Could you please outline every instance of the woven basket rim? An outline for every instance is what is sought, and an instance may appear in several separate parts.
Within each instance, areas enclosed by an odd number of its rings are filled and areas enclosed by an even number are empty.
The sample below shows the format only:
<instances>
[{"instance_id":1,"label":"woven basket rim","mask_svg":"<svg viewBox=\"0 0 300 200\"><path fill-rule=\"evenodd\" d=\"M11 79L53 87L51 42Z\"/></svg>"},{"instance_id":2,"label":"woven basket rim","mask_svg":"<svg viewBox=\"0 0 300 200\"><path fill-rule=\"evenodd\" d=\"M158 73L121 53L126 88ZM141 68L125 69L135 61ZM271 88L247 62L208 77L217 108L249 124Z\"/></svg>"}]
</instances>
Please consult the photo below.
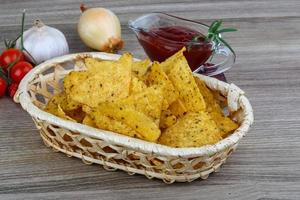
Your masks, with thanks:
<instances>
[{"instance_id":1,"label":"woven basket rim","mask_svg":"<svg viewBox=\"0 0 300 200\"><path fill-rule=\"evenodd\" d=\"M118 59L121 55L99 52L84 52L80 53L70 54L52 59L40 64L33 69L24 77L19 86L19 88L15 97L20 103L23 109L27 111L31 116L48 122L57 126L62 127L86 136L107 141L116 145L124 146L132 150L155 154L159 156L189 157L194 156L210 156L219 152L239 142L239 141L249 130L253 122L253 113L251 105L247 98L244 96L244 92L235 85L226 83L213 78L197 74L193 75L205 81L207 83L214 83L211 85L217 85L222 87L224 91L220 92L226 93L232 88L240 90L238 104L242 106L242 110L246 117L242 121L239 128L229 136L213 145L206 145L201 147L183 148L176 148L149 142L108 131L91 127L78 123L65 120L44 111L33 104L27 91L28 89L28 83L41 73L57 64L76 59L79 56L91 56L95 58L114 60Z\"/></svg>"}]
</instances>

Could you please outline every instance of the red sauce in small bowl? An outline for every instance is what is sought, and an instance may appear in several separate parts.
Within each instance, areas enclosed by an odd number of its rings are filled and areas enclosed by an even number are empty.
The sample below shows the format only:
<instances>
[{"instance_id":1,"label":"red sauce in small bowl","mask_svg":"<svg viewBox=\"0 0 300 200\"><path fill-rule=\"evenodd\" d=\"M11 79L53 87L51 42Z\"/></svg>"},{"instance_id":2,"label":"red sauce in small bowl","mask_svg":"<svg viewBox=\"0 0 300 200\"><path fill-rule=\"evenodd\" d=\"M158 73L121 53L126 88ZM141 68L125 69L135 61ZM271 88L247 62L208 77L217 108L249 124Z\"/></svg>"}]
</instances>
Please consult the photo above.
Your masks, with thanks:
<instances>
[{"instance_id":1,"label":"red sauce in small bowl","mask_svg":"<svg viewBox=\"0 0 300 200\"><path fill-rule=\"evenodd\" d=\"M163 26L161 27L157 27L151 28L147 31L141 30L138 34L138 39L140 43L144 49L146 53L152 61L157 61L161 62L165 60L172 55L177 52L185 46L187 47L195 36L200 36L197 41L190 46L184 53L184 55L186 58L192 71L196 69L205 63L211 55L213 46L211 42L206 40L205 36L199 32L190 28L185 27L181 26Z\"/></svg>"}]
</instances>

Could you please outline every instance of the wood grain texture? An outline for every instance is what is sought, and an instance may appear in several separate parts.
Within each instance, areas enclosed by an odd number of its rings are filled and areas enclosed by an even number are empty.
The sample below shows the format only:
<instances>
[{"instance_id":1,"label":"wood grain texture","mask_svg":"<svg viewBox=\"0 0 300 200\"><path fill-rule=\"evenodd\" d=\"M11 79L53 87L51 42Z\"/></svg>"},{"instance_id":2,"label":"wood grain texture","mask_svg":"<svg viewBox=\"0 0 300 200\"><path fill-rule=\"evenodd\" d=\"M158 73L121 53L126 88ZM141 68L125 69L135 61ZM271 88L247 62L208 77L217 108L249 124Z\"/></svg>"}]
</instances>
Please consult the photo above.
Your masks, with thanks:
<instances>
[{"instance_id":1,"label":"wood grain texture","mask_svg":"<svg viewBox=\"0 0 300 200\"><path fill-rule=\"evenodd\" d=\"M146 57L134 35L127 27L128 20L150 11L163 11L207 23L217 18L224 18L225 25L237 27L239 32L226 35L228 39L236 51L238 58L236 64L227 74L229 81L235 83L246 91L255 111L255 123L251 131L242 141L237 150L223 167L219 173L214 173L206 180L199 180L191 183L167 185L157 180L149 180L140 175L130 176L121 171L113 172L105 171L101 166L93 165L89 166L74 158L69 158L60 153L55 153L44 146L31 120L30 116L8 98L0 99L0 199L10 200L21 199L158 199L228 199L293 200L300 199L300 56L300 0L270 0L256 1L238 0L204 1L189 0L185 1L173 0L156 0L152 1L140 0L120 1L100 0L88 0L84 2L90 6L100 6L110 8L120 17L123 30L123 37L126 43L125 51L131 51L137 57L141 58ZM31 0L1 0L0 11L0 41L16 35L20 29L20 16L23 9L27 9L26 27L29 27L34 18L40 18L47 24L57 27L65 33L72 52L90 51L82 43L76 34L76 22L80 13L78 7L82 1L76 0L35 1ZM0 49L5 48L1 42Z\"/></svg>"}]
</instances>

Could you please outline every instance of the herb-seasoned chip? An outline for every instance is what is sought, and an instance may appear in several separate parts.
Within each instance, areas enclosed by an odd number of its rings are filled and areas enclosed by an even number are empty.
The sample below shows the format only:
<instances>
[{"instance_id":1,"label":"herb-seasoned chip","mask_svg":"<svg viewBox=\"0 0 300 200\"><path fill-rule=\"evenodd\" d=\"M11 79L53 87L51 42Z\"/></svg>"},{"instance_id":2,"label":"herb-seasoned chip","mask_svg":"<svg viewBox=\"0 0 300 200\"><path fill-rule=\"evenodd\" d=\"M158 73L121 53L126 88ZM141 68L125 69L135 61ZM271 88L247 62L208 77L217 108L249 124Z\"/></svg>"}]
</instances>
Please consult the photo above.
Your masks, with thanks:
<instances>
[{"instance_id":1,"label":"herb-seasoned chip","mask_svg":"<svg viewBox=\"0 0 300 200\"><path fill-rule=\"evenodd\" d=\"M78 109L80 109L81 105L78 103L69 98L67 94L64 92L60 92L62 93L57 94L53 100L57 101L56 102L56 104L60 104L61 108L65 111L72 111Z\"/></svg>"},{"instance_id":2,"label":"herb-seasoned chip","mask_svg":"<svg viewBox=\"0 0 300 200\"><path fill-rule=\"evenodd\" d=\"M140 137L139 133L137 132L129 126L124 123L124 122L116 120L107 116L103 115L99 114L101 115L92 115L96 118L94 118L94 122L98 128L115 132L119 133L132 137Z\"/></svg>"},{"instance_id":3,"label":"herb-seasoned chip","mask_svg":"<svg viewBox=\"0 0 300 200\"><path fill-rule=\"evenodd\" d=\"M82 122L84 124L92 127L97 128L97 127L94 121L90 116L90 115L87 114L87 116L86 114Z\"/></svg>"},{"instance_id":4,"label":"herb-seasoned chip","mask_svg":"<svg viewBox=\"0 0 300 200\"><path fill-rule=\"evenodd\" d=\"M70 117L64 112L59 103L57 99L59 99L61 95L59 94L55 96L48 102L48 103L44 109L45 111L62 118L68 120L76 122L75 121L75 120Z\"/></svg>"},{"instance_id":5,"label":"herb-seasoned chip","mask_svg":"<svg viewBox=\"0 0 300 200\"><path fill-rule=\"evenodd\" d=\"M132 66L132 70L133 74L137 76L137 77L141 77L145 75L147 72L150 66L151 62L149 59L144 59L146 60L137 61L133 62Z\"/></svg>"},{"instance_id":6,"label":"herb-seasoned chip","mask_svg":"<svg viewBox=\"0 0 300 200\"><path fill-rule=\"evenodd\" d=\"M81 107L77 107L77 105L75 109L65 109L70 105L67 99L67 97L65 93L63 92L52 97L49 101L44 110L52 114L59 116L59 117L73 121L82 122L82 118L83 119L85 114L82 112Z\"/></svg>"},{"instance_id":7,"label":"herb-seasoned chip","mask_svg":"<svg viewBox=\"0 0 300 200\"><path fill-rule=\"evenodd\" d=\"M199 79L200 78L195 77L195 80L198 87L200 91L200 92L202 95L206 104L207 111L209 112L211 111L210 109L215 106L216 101L215 100L213 95L209 89L207 88L205 83L203 83L205 82Z\"/></svg>"},{"instance_id":8,"label":"herb-seasoned chip","mask_svg":"<svg viewBox=\"0 0 300 200\"><path fill-rule=\"evenodd\" d=\"M178 99L170 105L169 109L172 113L174 115L177 117L181 117L185 115L187 112L188 111L183 102L179 99Z\"/></svg>"},{"instance_id":9,"label":"herb-seasoned chip","mask_svg":"<svg viewBox=\"0 0 300 200\"><path fill-rule=\"evenodd\" d=\"M63 82L64 90L67 95L71 95L70 94L75 86L79 85L85 81L88 77L88 75L89 75L87 71L71 71L70 73L65 76Z\"/></svg>"},{"instance_id":10,"label":"herb-seasoned chip","mask_svg":"<svg viewBox=\"0 0 300 200\"><path fill-rule=\"evenodd\" d=\"M214 95L211 90L208 89L203 81L197 78L195 78L197 84L199 89L203 96L206 103L206 109L208 113L209 113L211 117L216 123L219 128L222 132L222 137L226 137L236 129L238 128L238 124L236 123L228 117L225 116L220 106L214 96Z\"/></svg>"},{"instance_id":11,"label":"herb-seasoned chip","mask_svg":"<svg viewBox=\"0 0 300 200\"><path fill-rule=\"evenodd\" d=\"M133 94L125 99L118 101L122 104L128 106L126 107L131 107L138 111L143 113L148 116L154 119L160 119L162 103L163 103L163 98L162 89L163 88L155 86L154 86L146 88L143 92Z\"/></svg>"},{"instance_id":12,"label":"herb-seasoned chip","mask_svg":"<svg viewBox=\"0 0 300 200\"><path fill-rule=\"evenodd\" d=\"M64 83L65 88L67 88L71 99L82 104L87 105L91 107L96 107L100 103L108 101L114 101L123 98L127 97L129 93L129 88L131 77L131 73L132 57L128 54L124 54L119 60L114 62L114 64L110 67L101 67L101 71L94 70L96 67L91 70L75 72L71 72L71 74L66 76ZM80 81L79 80L75 77L79 77ZM98 63L102 63L99 60Z\"/></svg>"},{"instance_id":13,"label":"herb-seasoned chip","mask_svg":"<svg viewBox=\"0 0 300 200\"><path fill-rule=\"evenodd\" d=\"M131 82L130 85L129 93L130 95L133 94L141 92L148 87L146 85L143 81L140 80L136 77L132 76Z\"/></svg>"},{"instance_id":14,"label":"herb-seasoned chip","mask_svg":"<svg viewBox=\"0 0 300 200\"><path fill-rule=\"evenodd\" d=\"M170 110L163 110L161 115L160 122L160 128L164 129L170 127L174 124L176 123L177 119L178 118L174 115L172 113Z\"/></svg>"},{"instance_id":15,"label":"herb-seasoned chip","mask_svg":"<svg viewBox=\"0 0 300 200\"><path fill-rule=\"evenodd\" d=\"M116 65L116 61L110 60L98 60L94 58L87 58L84 60L85 64L86 67L89 72L101 72L103 70L107 70L107 68L111 68L112 66Z\"/></svg>"},{"instance_id":16,"label":"herb-seasoned chip","mask_svg":"<svg viewBox=\"0 0 300 200\"><path fill-rule=\"evenodd\" d=\"M232 120L228 117L224 116L224 114L223 113L215 112L211 112L210 115L212 118L216 123L219 128L222 132L222 136L223 138L227 136L232 133L232 132L238 128L238 124Z\"/></svg>"},{"instance_id":17,"label":"herb-seasoned chip","mask_svg":"<svg viewBox=\"0 0 300 200\"><path fill-rule=\"evenodd\" d=\"M168 74L170 70L171 69L172 69L174 65L177 61L177 59L184 57L183 53L186 49L184 46L182 49L167 59L163 62L161 64L162 69Z\"/></svg>"},{"instance_id":18,"label":"herb-seasoned chip","mask_svg":"<svg viewBox=\"0 0 300 200\"><path fill-rule=\"evenodd\" d=\"M177 61L172 68L169 73L168 76L175 88L179 93L179 97L183 102L188 111L193 112L197 112L204 111L206 106L203 98L195 81L191 71L185 58L181 57L176 60Z\"/></svg>"},{"instance_id":19,"label":"herb-seasoned chip","mask_svg":"<svg viewBox=\"0 0 300 200\"><path fill-rule=\"evenodd\" d=\"M48 102L45 108L44 109L44 110L53 114L52 111L54 112L57 108L60 103L61 105L61 102L65 99L65 95L63 93L59 93L59 94L54 95Z\"/></svg>"},{"instance_id":20,"label":"herb-seasoned chip","mask_svg":"<svg viewBox=\"0 0 300 200\"><path fill-rule=\"evenodd\" d=\"M151 118L140 112L135 110L135 109L126 105L119 103L101 103L97 108L91 115L96 119L100 116L106 116L123 123L130 127L138 133L137 137L139 137L142 139L149 141L156 142L160 135L160 130L153 120Z\"/></svg>"},{"instance_id":21,"label":"herb-seasoned chip","mask_svg":"<svg viewBox=\"0 0 300 200\"><path fill-rule=\"evenodd\" d=\"M159 143L162 144L174 147L197 147L210 144L213 144L217 142L221 139L220 131L213 120L209 116L206 112L201 112L197 113L189 113L184 116L177 121L178 122L164 131L159 139Z\"/></svg>"},{"instance_id":22,"label":"herb-seasoned chip","mask_svg":"<svg viewBox=\"0 0 300 200\"><path fill-rule=\"evenodd\" d=\"M172 83L169 79L168 77L161 67L159 63L155 62L154 62L151 68L151 70L148 76L148 77L147 81L151 84L149 85L153 85L153 84L161 86L163 88L164 96L164 97L167 101L169 105L173 102L178 98L178 91L176 91Z\"/></svg>"},{"instance_id":23,"label":"herb-seasoned chip","mask_svg":"<svg viewBox=\"0 0 300 200\"><path fill-rule=\"evenodd\" d=\"M78 109L82 108L80 107L83 105L71 99L69 95L65 94L66 99L65 101L61 103L62 108L64 109L62 110L70 111Z\"/></svg>"}]
</instances>

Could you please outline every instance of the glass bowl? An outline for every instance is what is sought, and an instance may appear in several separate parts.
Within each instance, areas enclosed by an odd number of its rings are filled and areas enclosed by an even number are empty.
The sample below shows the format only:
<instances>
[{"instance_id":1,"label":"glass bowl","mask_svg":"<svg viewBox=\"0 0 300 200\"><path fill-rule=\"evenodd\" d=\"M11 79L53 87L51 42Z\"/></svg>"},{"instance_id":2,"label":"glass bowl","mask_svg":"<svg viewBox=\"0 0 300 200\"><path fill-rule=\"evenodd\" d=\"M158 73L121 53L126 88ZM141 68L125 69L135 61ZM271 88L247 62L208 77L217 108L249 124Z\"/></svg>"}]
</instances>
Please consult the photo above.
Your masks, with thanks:
<instances>
[{"instance_id":1,"label":"glass bowl","mask_svg":"<svg viewBox=\"0 0 300 200\"><path fill-rule=\"evenodd\" d=\"M176 40L165 36L164 34L172 32L172 37L180 38L180 33L181 35L184 31L188 38L192 34L199 34L204 36L204 39L208 31L208 26L204 24L194 21L163 13L151 13L139 17L135 20L129 21L129 26L134 32L139 42L148 56L153 61L157 61L161 62L163 61L181 49L185 46L187 49L184 54L193 72L196 72L210 76L214 76L222 73L231 68L235 61L235 55L229 48L222 44L216 45L213 41L203 40L192 42L185 40L187 39ZM160 32L163 29L165 33ZM176 31L179 33L176 35ZM221 34L218 36L222 37Z\"/></svg>"}]
</instances>

